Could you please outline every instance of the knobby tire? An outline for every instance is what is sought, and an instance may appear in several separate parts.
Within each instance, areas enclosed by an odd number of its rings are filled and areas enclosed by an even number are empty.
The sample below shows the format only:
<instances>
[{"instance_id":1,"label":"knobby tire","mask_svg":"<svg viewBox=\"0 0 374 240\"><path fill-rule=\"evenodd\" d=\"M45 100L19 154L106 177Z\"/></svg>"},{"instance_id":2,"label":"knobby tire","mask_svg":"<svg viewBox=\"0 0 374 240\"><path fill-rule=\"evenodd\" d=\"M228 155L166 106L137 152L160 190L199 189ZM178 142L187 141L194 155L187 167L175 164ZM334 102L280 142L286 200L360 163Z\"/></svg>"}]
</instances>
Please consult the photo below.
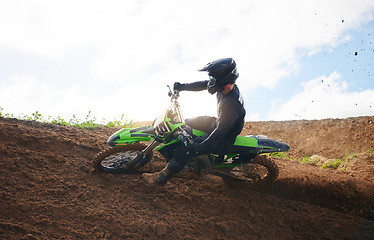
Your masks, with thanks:
<instances>
[{"instance_id":1,"label":"knobby tire","mask_svg":"<svg viewBox=\"0 0 374 240\"><path fill-rule=\"evenodd\" d=\"M274 160L270 157L263 155L258 155L249 163L252 164L257 164L262 166L266 168L267 169L267 173L266 177L262 178L257 181L249 181L249 180L234 176L233 174L227 173L220 171L216 171L212 174L222 177L224 180L244 182L248 183L252 185L260 186L264 186L273 183L278 177L279 173L279 169L277 165Z\"/></svg>"},{"instance_id":2,"label":"knobby tire","mask_svg":"<svg viewBox=\"0 0 374 240\"><path fill-rule=\"evenodd\" d=\"M141 163L131 167L132 168L107 169L102 166L102 161L109 157L113 155L113 156L122 152L132 152L134 153L142 151L146 146L145 144L141 143L132 143L134 144L124 145L126 146L115 147L103 150L96 155L94 159L94 164L95 172L123 173L139 167L149 162L152 157L152 154L144 157L144 161L141 162Z\"/></svg>"},{"instance_id":3,"label":"knobby tire","mask_svg":"<svg viewBox=\"0 0 374 240\"><path fill-rule=\"evenodd\" d=\"M268 169L268 174L266 178L264 178L262 182L265 183L271 183L275 181L278 177L279 173L279 169L273 158L269 157L265 155L257 155L252 162L263 166Z\"/></svg>"}]
</instances>

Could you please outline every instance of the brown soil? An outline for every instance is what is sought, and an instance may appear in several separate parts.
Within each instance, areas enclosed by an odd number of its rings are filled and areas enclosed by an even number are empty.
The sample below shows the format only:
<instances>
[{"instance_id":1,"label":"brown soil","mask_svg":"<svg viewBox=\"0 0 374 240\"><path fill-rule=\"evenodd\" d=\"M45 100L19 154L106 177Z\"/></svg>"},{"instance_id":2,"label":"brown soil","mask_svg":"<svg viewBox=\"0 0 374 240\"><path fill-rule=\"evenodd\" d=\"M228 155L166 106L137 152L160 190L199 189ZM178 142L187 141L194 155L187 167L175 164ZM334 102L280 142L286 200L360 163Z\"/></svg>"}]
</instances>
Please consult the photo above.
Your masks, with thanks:
<instances>
[{"instance_id":1,"label":"brown soil","mask_svg":"<svg viewBox=\"0 0 374 240\"><path fill-rule=\"evenodd\" d=\"M292 148L285 159L275 159L280 167L279 180L268 189L254 189L246 184L228 183L217 177L209 175L198 176L192 173L181 172L164 187L147 186L142 180L141 173L158 171L165 165L164 160L157 153L151 163L133 174L94 174L91 160L100 150L106 147L106 140L116 129L100 128L89 130L34 122L0 118L0 239L228 239L374 239L374 117L346 118L315 121L262 122L248 122L242 134L266 135L270 138L287 142ZM351 164L345 167L345 172L299 163L299 158L317 155L324 159L338 159L351 158Z\"/></svg>"}]
</instances>

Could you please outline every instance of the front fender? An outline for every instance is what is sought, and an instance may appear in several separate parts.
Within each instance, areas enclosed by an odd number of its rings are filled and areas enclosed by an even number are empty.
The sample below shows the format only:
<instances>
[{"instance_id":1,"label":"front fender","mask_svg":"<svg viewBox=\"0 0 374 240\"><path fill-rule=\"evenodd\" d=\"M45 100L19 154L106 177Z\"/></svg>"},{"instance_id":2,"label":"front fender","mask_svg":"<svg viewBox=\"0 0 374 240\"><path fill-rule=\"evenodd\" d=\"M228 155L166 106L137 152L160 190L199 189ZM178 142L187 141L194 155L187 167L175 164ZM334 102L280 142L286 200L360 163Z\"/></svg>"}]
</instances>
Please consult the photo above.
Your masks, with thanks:
<instances>
[{"instance_id":1,"label":"front fender","mask_svg":"<svg viewBox=\"0 0 374 240\"><path fill-rule=\"evenodd\" d=\"M156 136L155 135L155 134L152 126L143 126L145 127L133 128L124 128L119 130L109 137L107 142L109 146L113 147L127 145L135 142L144 141L149 141Z\"/></svg>"}]
</instances>

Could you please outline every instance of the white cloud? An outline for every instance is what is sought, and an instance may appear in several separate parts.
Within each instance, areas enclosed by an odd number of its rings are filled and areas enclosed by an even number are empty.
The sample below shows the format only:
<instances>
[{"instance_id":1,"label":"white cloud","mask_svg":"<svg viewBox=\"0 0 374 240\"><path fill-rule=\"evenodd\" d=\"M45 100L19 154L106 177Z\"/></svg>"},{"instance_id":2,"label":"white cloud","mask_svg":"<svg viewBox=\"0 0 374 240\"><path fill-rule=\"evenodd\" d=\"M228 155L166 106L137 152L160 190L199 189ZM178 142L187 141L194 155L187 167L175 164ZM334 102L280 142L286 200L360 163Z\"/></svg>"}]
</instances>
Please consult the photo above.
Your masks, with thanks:
<instances>
[{"instance_id":1,"label":"white cloud","mask_svg":"<svg viewBox=\"0 0 374 240\"><path fill-rule=\"evenodd\" d=\"M41 82L37 76L22 75L16 74L0 82L0 105L6 113L14 114L16 116L26 115L30 116L37 111L43 115L45 120L49 116L55 118L59 116L67 120L73 117L73 113L77 118L84 119L90 110L99 123L104 118L108 120L118 119L124 112L126 118L131 119L150 120L158 115L168 104L167 92L164 93L165 98L161 98L161 94L151 97L142 94L148 91L142 92L131 91L131 86L117 88L113 88L112 92L106 96L96 97L96 91L90 91L90 88L77 85L71 85L65 90L55 90L52 85ZM155 106L146 108L148 102L150 106L154 105L154 101L160 103L159 107ZM146 103L142 103L141 99L145 99ZM151 112L151 119L147 118Z\"/></svg>"},{"instance_id":2,"label":"white cloud","mask_svg":"<svg viewBox=\"0 0 374 240\"><path fill-rule=\"evenodd\" d=\"M23 113L29 115L34 112L38 110L38 109L31 110L30 103L41 106L44 108L47 107L45 103L55 95L49 90L47 85L37 81L37 76L22 75L16 74L0 82L0 102L5 111L9 113L13 113L17 115L21 115Z\"/></svg>"},{"instance_id":3,"label":"white cloud","mask_svg":"<svg viewBox=\"0 0 374 240\"><path fill-rule=\"evenodd\" d=\"M219 1L172 1L168 0L139 2L133 1L12 1L2 2L0 13L0 29L2 33L0 44L22 51L27 51L49 57L62 57L69 50L82 47L94 47L99 52L92 70L95 78L118 80L127 77L136 78L139 74L150 73L159 70L166 71L171 69L166 67L179 60L183 65L189 62L198 65L220 57L232 56L237 58L243 78L250 78L248 86L261 85L269 87L274 86L279 78L298 70L294 51L301 48L312 50L323 45L335 45L344 30L355 26L371 17L367 14L374 6L373 1L314 1L310 2L290 1ZM289 66L280 68L281 63L285 63Z\"/></svg>"},{"instance_id":4,"label":"white cloud","mask_svg":"<svg viewBox=\"0 0 374 240\"><path fill-rule=\"evenodd\" d=\"M329 77L322 76L302 84L303 88L303 91L294 96L285 103L280 105L274 101L273 108L268 117L273 120L311 119L338 118L353 117L370 115L374 115L374 89L369 89L359 92L355 91L351 92L348 91L348 85L337 72L333 72Z\"/></svg>"},{"instance_id":5,"label":"white cloud","mask_svg":"<svg viewBox=\"0 0 374 240\"><path fill-rule=\"evenodd\" d=\"M30 84L41 93L33 99L27 95L20 95L11 106L11 112L22 111L22 104L27 101L33 103L32 109L38 110L44 108L52 114L59 111L76 113L92 110L103 116L111 117L126 111L131 118L149 119L155 116L159 101L167 101L166 92L166 84L171 84L175 81L188 82L206 79L205 74L196 72L197 68L212 60L223 57L235 57L240 74L240 89L244 94L254 87L274 88L281 78L299 72L299 54L312 54L325 46L334 46L349 39L343 32L372 19L374 4L372 0L348 1L263 1L200 1L196 0L186 1L165 0L155 1L137 1L67 0L63 1L23 0L6 0L0 2L0 46L14 50L48 58L64 60L66 55L81 49L92 49L93 54L91 68L81 70L89 73L90 79L83 82L91 82L93 86L84 86L80 81L72 82L66 79L66 93L34 76ZM214 97L206 93L198 95L192 93L183 95L180 100L184 101L186 116L197 114L215 115ZM21 69L6 80L1 79L9 84L9 78L31 75ZM99 91L102 85L110 86L114 89L104 94ZM14 80L12 90L17 89L16 84L22 82ZM150 108L149 112L143 108Z\"/></svg>"}]
</instances>

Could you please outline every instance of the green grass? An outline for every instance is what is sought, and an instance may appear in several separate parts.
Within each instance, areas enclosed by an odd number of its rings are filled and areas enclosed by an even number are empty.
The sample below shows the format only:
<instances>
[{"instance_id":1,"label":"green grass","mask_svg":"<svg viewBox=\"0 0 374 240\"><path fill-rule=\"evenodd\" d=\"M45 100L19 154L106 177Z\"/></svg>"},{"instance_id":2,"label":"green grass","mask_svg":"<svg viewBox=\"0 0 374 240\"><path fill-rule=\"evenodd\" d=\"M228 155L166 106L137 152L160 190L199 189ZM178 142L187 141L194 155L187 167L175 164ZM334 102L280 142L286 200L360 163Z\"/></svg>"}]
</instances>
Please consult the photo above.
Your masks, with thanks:
<instances>
[{"instance_id":1,"label":"green grass","mask_svg":"<svg viewBox=\"0 0 374 240\"><path fill-rule=\"evenodd\" d=\"M127 118L126 119L124 114L122 114L121 118L119 120L115 119L114 121L110 121L104 125L107 127L131 127L133 124L133 120L130 120L130 122Z\"/></svg>"},{"instance_id":2,"label":"green grass","mask_svg":"<svg viewBox=\"0 0 374 240\"><path fill-rule=\"evenodd\" d=\"M327 168L335 169L339 168L339 167L343 162L339 159L333 159L335 160L331 160L325 163L321 166L321 165L319 166L326 169ZM319 159L316 157L303 157L299 162L306 164L313 165L313 166L317 166L318 165Z\"/></svg>"},{"instance_id":3,"label":"green grass","mask_svg":"<svg viewBox=\"0 0 374 240\"><path fill-rule=\"evenodd\" d=\"M325 168L338 169L339 167L343 162L339 159L333 159L335 160L331 160L327 162L322 165L322 168Z\"/></svg>"},{"instance_id":4,"label":"green grass","mask_svg":"<svg viewBox=\"0 0 374 240\"><path fill-rule=\"evenodd\" d=\"M346 153L345 157L345 161L346 160L352 159L358 156L358 154L354 153Z\"/></svg>"},{"instance_id":5,"label":"green grass","mask_svg":"<svg viewBox=\"0 0 374 240\"><path fill-rule=\"evenodd\" d=\"M269 156L279 158L285 159L287 157L286 153L282 152L276 152L267 154Z\"/></svg>"},{"instance_id":6,"label":"green grass","mask_svg":"<svg viewBox=\"0 0 374 240\"><path fill-rule=\"evenodd\" d=\"M299 161L306 164L310 164L311 165L316 166L318 162L318 159L316 158L313 159L309 157L304 157Z\"/></svg>"},{"instance_id":7,"label":"green grass","mask_svg":"<svg viewBox=\"0 0 374 240\"><path fill-rule=\"evenodd\" d=\"M339 171L345 171L346 169L350 164L358 155L357 153L351 153L347 152L344 158L345 159L336 159L330 160L321 165L322 164L318 164L319 160L317 157L304 157L299 160L299 162L316 166L319 166L325 169L335 169Z\"/></svg>"},{"instance_id":8,"label":"green grass","mask_svg":"<svg viewBox=\"0 0 374 240\"><path fill-rule=\"evenodd\" d=\"M66 120L58 116L56 118L49 116L46 118L40 113L37 111L30 116L23 114L17 116L8 113L4 113L4 109L0 107L0 117L11 118L16 118L22 120L36 121L46 123L50 123L65 126L74 126L79 127L82 129L92 129L99 126L112 127L132 127L133 123L133 120L129 121L123 113L119 120L115 119L114 121L108 121L108 122L104 119L102 120L102 124L97 124L96 118L92 116L90 110L83 120L76 117L75 113L70 120Z\"/></svg>"}]
</instances>

